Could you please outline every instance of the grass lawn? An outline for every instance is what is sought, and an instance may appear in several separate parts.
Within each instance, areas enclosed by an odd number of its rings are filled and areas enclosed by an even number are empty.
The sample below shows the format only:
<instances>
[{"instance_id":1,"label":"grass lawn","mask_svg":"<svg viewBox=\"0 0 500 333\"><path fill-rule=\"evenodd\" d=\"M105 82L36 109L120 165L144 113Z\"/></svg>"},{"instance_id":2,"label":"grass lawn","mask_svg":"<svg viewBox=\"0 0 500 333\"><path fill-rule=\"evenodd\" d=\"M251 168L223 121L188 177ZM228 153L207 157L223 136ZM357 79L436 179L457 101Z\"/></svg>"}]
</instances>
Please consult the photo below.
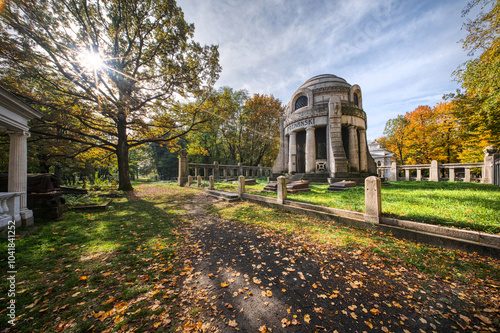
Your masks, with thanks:
<instances>
[{"instance_id":1,"label":"grass lawn","mask_svg":"<svg viewBox=\"0 0 500 333\"><path fill-rule=\"evenodd\" d=\"M174 229L185 220L182 204L197 190L173 187L169 184L152 187L145 185L127 198L115 198L111 208L104 212L65 212L63 220L49 223L37 223L35 227L17 228L16 234L26 233L16 240L16 327L19 332L26 332L35 329L48 332L67 331L77 332L90 331L102 332L136 327L143 331L172 327L176 322L176 313L180 310L176 304L177 290L177 279L183 275L184 266L178 259L177 254L180 238ZM3 275L0 294L0 327L10 327L6 314L8 283ZM7 270L6 254L0 262L1 271L4 275ZM1 252L7 254L7 242L4 238L0 244Z\"/></svg>"},{"instance_id":2,"label":"grass lawn","mask_svg":"<svg viewBox=\"0 0 500 333\"><path fill-rule=\"evenodd\" d=\"M423 182L391 182L389 186L382 186L382 210L384 215L415 221L486 232L500 234L500 187L486 184L455 182ZM287 195L289 199L341 209L364 212L364 187L357 187L341 192L327 192L327 185L310 185L311 191ZM259 179L257 185L247 185L245 188L247 193L276 197L276 193L261 192L265 185L265 180ZM216 189L231 191L237 191L237 184L220 182L215 184Z\"/></svg>"}]
</instances>

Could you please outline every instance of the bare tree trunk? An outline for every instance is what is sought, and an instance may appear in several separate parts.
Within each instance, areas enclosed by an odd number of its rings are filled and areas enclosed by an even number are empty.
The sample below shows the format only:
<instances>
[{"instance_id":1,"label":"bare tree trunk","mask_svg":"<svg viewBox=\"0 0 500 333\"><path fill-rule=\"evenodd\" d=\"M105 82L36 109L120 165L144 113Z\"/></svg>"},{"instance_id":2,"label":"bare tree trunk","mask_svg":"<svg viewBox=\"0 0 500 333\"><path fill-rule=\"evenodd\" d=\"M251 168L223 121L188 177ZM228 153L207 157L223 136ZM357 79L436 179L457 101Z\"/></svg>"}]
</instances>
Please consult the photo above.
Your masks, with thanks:
<instances>
[{"instance_id":1,"label":"bare tree trunk","mask_svg":"<svg viewBox=\"0 0 500 333\"><path fill-rule=\"evenodd\" d=\"M129 158L128 154L129 152L129 148L127 143L126 122L125 116L119 118L117 126L118 132L118 142L116 154L117 154L118 169L119 181L119 186L118 190L127 191L132 191L133 189L130 179L129 170Z\"/></svg>"}]
</instances>

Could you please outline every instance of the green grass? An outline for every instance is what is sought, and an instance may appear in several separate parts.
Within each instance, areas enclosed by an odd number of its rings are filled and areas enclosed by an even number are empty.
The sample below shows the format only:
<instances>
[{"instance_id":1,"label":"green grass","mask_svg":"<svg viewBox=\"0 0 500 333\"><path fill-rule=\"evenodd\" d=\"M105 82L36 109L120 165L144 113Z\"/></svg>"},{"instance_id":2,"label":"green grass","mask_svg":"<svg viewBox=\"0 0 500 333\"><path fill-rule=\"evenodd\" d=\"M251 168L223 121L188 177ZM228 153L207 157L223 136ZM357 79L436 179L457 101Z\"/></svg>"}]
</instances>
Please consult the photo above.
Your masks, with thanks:
<instances>
[{"instance_id":1,"label":"green grass","mask_svg":"<svg viewBox=\"0 0 500 333\"><path fill-rule=\"evenodd\" d=\"M391 267L399 267L403 264L409 267L414 267L431 278L439 277L443 279L474 283L479 279L490 279L494 281L500 281L500 262L493 259L465 253L460 251L448 250L409 241L400 240L390 235L368 230L360 230L291 213L246 202L237 203L220 203L213 205L208 208L209 213L223 218L272 230L277 233L292 236L296 243L300 238L307 243L328 245L344 253L348 257L355 255L369 263L383 263Z\"/></svg>"},{"instance_id":2,"label":"green grass","mask_svg":"<svg viewBox=\"0 0 500 333\"><path fill-rule=\"evenodd\" d=\"M177 253L180 239L175 229L184 219L185 212L183 206L185 200L197 191L190 189L180 188L169 185L141 185L138 197L133 193L127 198L114 199L113 208L103 212L86 213L69 211L64 214L63 220L49 223L36 223L34 227L16 229L16 233L26 233L16 240L16 327L18 332L27 332L35 329L53 332L64 327L64 331L101 331L112 326L115 330L124 325L139 328L138 332L152 330L157 322L160 327L171 325L168 315L175 315L175 284L184 264L178 262ZM6 309L8 283L3 275L0 287L0 309ZM7 273L7 256L2 256L0 263L1 272ZM5 313L0 318L0 327L9 327ZM4 238L0 244L0 252L7 253L7 242ZM160 306L155 307L156 300L161 300Z\"/></svg>"},{"instance_id":3,"label":"green grass","mask_svg":"<svg viewBox=\"0 0 500 333\"><path fill-rule=\"evenodd\" d=\"M486 232L500 234L500 187L486 184L454 182L423 182L391 182L389 186L382 186L382 207L383 215L421 222ZM364 187L358 187L340 192L327 192L328 185L310 185L311 191L288 194L288 199L336 208L364 212ZM276 197L276 193L261 192L266 183L261 179L257 185L248 186L244 187L248 193ZM214 188L229 191L237 191L237 185L229 183L217 183Z\"/></svg>"}]
</instances>

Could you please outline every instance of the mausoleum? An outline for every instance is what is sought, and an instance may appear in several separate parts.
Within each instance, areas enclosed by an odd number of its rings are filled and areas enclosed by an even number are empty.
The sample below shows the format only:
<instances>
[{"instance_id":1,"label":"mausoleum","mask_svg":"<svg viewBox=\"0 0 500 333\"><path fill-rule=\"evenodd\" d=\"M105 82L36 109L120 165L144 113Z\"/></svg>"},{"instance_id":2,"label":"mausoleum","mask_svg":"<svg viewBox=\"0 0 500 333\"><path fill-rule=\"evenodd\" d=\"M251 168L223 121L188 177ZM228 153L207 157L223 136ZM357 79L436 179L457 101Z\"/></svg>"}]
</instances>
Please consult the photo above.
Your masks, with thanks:
<instances>
[{"instance_id":1,"label":"mausoleum","mask_svg":"<svg viewBox=\"0 0 500 333\"><path fill-rule=\"evenodd\" d=\"M363 99L360 85L351 85L342 78L329 74L314 76L298 88L287 105L285 117L280 119L280 149L273 167L273 173L304 173L303 178L319 181L328 178L336 180L363 178L377 173L376 165L369 152L366 138L367 118L362 106Z\"/></svg>"}]
</instances>

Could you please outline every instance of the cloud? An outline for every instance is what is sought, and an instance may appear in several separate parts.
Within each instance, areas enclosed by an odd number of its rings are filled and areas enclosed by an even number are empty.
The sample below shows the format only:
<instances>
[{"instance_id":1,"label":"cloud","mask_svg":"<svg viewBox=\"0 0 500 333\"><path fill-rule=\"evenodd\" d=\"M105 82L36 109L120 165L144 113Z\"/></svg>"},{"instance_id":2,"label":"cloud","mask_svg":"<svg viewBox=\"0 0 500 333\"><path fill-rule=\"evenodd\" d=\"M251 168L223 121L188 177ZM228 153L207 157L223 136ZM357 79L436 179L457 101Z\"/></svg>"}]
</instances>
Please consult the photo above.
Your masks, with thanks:
<instances>
[{"instance_id":1,"label":"cloud","mask_svg":"<svg viewBox=\"0 0 500 333\"><path fill-rule=\"evenodd\" d=\"M368 137L372 139L381 136L386 121L426 103L432 105L440 101L441 95L456 90L457 84L451 80L451 72L467 59L458 42L463 36L461 12L468 0L460 0L407 2L402 0L356 1L308 0L181 0L177 3L183 8L187 21L194 23L196 28L195 39L204 44L218 44L220 48L220 60L223 70L217 86L228 85L235 89L246 89L251 93L261 93L272 94L286 104L296 89L309 78L318 74L331 73L344 78L351 84L359 84L363 92L364 107L368 117Z\"/></svg>"}]
</instances>

